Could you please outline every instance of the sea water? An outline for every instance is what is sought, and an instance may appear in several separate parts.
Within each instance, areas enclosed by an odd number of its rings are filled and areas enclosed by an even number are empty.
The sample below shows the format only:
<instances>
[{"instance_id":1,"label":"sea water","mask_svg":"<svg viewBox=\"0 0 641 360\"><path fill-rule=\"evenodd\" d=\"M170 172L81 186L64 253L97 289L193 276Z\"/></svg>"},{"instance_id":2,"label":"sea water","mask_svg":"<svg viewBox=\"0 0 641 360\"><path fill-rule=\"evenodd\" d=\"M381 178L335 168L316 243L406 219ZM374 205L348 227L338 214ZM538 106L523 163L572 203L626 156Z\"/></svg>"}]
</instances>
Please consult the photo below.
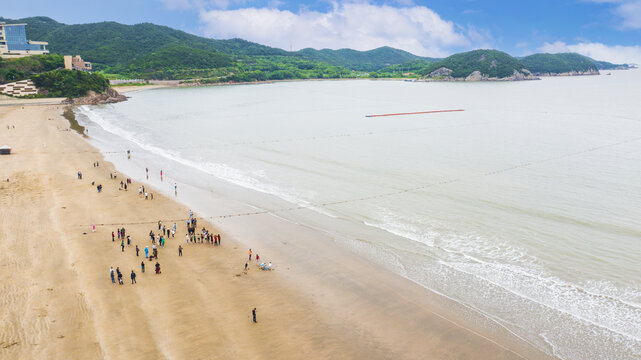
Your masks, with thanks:
<instances>
[{"instance_id":1,"label":"sea water","mask_svg":"<svg viewBox=\"0 0 641 360\"><path fill-rule=\"evenodd\" d=\"M641 359L641 103L641 71L613 71L611 76L560 77L526 82L440 83L352 80L149 90L131 93L127 102L76 109L81 123L88 127L92 141L122 170L144 180L146 167L155 185L171 195L175 183L181 200L225 225L224 215L273 216L332 235L344 248L467 307L548 354L563 359ZM373 117L365 115L443 110L463 109L459 112ZM124 150L132 150L132 160L125 157ZM166 178L158 182L161 168Z\"/></svg>"}]
</instances>

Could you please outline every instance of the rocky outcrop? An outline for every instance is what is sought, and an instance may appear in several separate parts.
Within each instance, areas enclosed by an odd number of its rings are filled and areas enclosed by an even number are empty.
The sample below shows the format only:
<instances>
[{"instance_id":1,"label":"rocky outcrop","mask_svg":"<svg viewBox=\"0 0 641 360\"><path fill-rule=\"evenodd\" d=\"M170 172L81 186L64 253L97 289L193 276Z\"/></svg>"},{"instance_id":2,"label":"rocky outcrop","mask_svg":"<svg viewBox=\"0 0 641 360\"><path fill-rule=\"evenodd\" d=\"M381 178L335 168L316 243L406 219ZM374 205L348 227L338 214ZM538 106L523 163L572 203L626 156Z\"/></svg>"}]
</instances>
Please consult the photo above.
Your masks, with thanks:
<instances>
[{"instance_id":1,"label":"rocky outcrop","mask_svg":"<svg viewBox=\"0 0 641 360\"><path fill-rule=\"evenodd\" d=\"M539 78L533 75L529 70L525 69L521 69L521 71L514 70L513 74L512 76L500 79L500 80L507 81L513 81L534 80L538 80Z\"/></svg>"},{"instance_id":2,"label":"rocky outcrop","mask_svg":"<svg viewBox=\"0 0 641 360\"><path fill-rule=\"evenodd\" d=\"M446 68L440 68L431 73L426 77L426 81L460 82L492 81L513 81L534 80L538 80L539 78L526 69L521 69L521 71L515 70L511 76L500 78L494 77L490 77L486 74L484 74L477 70L473 72L464 78L455 78L450 76L452 71ZM448 70L449 72L443 71Z\"/></svg>"},{"instance_id":3,"label":"rocky outcrop","mask_svg":"<svg viewBox=\"0 0 641 360\"><path fill-rule=\"evenodd\" d=\"M113 103L121 102L127 100L127 97L119 93L112 88L108 88L102 93L98 93L91 91L88 92L86 96L78 98L72 99L68 99L62 102L65 104L76 105L93 105Z\"/></svg>"},{"instance_id":4,"label":"rocky outcrop","mask_svg":"<svg viewBox=\"0 0 641 360\"><path fill-rule=\"evenodd\" d=\"M453 71L452 70L445 67L441 67L431 72L428 76L428 77L433 78L445 77L449 77L450 75Z\"/></svg>"},{"instance_id":5,"label":"rocky outcrop","mask_svg":"<svg viewBox=\"0 0 641 360\"><path fill-rule=\"evenodd\" d=\"M600 75L600 72L597 70L589 70L587 71L575 71L560 73L535 73L535 75L540 76L575 76L596 75Z\"/></svg>"},{"instance_id":6,"label":"rocky outcrop","mask_svg":"<svg viewBox=\"0 0 641 360\"><path fill-rule=\"evenodd\" d=\"M465 78L465 81L486 81L490 78L487 75L481 74L481 72L477 70L473 72Z\"/></svg>"}]
</instances>

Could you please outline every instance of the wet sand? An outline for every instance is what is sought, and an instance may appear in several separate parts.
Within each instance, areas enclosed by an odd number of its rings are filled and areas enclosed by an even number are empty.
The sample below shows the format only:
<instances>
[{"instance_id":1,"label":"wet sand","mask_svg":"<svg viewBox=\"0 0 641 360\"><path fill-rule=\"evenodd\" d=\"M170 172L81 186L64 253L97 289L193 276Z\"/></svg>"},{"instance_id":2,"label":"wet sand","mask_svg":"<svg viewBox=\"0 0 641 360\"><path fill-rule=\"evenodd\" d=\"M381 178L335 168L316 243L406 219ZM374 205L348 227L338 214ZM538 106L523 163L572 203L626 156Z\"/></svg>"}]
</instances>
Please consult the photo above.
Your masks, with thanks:
<instances>
[{"instance_id":1,"label":"wet sand","mask_svg":"<svg viewBox=\"0 0 641 360\"><path fill-rule=\"evenodd\" d=\"M177 220L178 233L158 252L163 274L153 274L153 262L145 261L146 273L139 272L144 256L135 257L135 245L152 247L147 233L158 230L155 222L187 218L189 209L157 193L151 201L138 196L138 182L131 185L128 191L119 190L123 174L113 181L108 174L114 170L93 147L69 127L61 106L8 106L0 108L0 144L13 146L13 155L0 157L0 267L4 276L0 284L0 359L106 358L113 359L207 359L211 358L292 359L300 358L337 359L498 359L543 358L537 351L506 336L484 334L451 318L459 310L438 301L438 296L392 274L351 257L341 257L331 278L310 278L305 287L293 286L284 263L273 272L259 271L252 262L246 275L242 270L247 258L247 248L222 232L222 247L205 244L185 244L186 222ZM133 241L122 253L119 242L111 242L111 232L123 223L141 223L123 225ZM109 266L121 267L126 285L113 285L109 277ZM251 322L251 309L257 307L258 324ZM139 275L134 286L128 278L132 269ZM200 220L198 225L217 232L212 225ZM104 185L100 194L91 183ZM178 256L178 244L184 247L182 258ZM83 179L78 181L76 172L83 172ZM93 161L100 161L100 167L93 167Z\"/></svg>"}]
</instances>

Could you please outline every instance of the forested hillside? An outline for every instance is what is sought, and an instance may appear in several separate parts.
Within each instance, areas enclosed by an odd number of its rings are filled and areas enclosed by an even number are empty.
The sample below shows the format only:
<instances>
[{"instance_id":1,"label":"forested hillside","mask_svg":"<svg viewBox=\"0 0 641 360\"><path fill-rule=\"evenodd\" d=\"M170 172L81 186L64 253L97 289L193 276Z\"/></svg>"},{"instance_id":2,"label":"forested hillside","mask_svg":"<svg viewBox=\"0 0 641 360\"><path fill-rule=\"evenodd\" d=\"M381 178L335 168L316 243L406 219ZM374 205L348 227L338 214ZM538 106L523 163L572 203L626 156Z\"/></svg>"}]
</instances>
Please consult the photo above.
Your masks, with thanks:
<instances>
[{"instance_id":1,"label":"forested hillside","mask_svg":"<svg viewBox=\"0 0 641 360\"><path fill-rule=\"evenodd\" d=\"M167 27L148 23L125 25L113 22L67 25L46 17L32 17L13 20L0 18L0 21L27 23L27 37L31 40L48 41L51 54L80 55L86 60L93 63L93 68L111 78L174 79L197 79L204 82L353 77L401 77L408 73L415 77L428 76L437 69L444 68L451 70L446 77L464 78L476 71L488 78L500 78L512 76L515 70L519 72L526 68L533 72L546 73L575 71L580 72L597 68L614 68L619 65L596 61L576 54L538 54L526 57L521 61L505 53L495 50L478 50L456 54L444 59L420 57L405 51L387 47L364 51L348 49L333 50L327 49L320 50L308 49L292 52L266 46L240 39L218 40L201 37ZM0 81L13 80L27 76L35 71L17 63L0 66ZM58 66L62 66L61 58L55 58ZM442 77L440 73L433 76Z\"/></svg>"},{"instance_id":2,"label":"forested hillside","mask_svg":"<svg viewBox=\"0 0 641 360\"><path fill-rule=\"evenodd\" d=\"M555 74L575 72L594 72L598 71L597 66L592 59L575 53L570 53L546 54L534 54L520 59L527 69L536 74Z\"/></svg>"},{"instance_id":3,"label":"forested hillside","mask_svg":"<svg viewBox=\"0 0 641 360\"><path fill-rule=\"evenodd\" d=\"M451 70L450 76L453 78L465 78L476 71L491 78L502 78L512 76L515 70L521 72L525 67L520 61L506 53L495 50L475 50L467 52L452 55L438 62L430 64L427 68L423 69L421 74L428 76L433 72L439 69L444 68Z\"/></svg>"}]
</instances>

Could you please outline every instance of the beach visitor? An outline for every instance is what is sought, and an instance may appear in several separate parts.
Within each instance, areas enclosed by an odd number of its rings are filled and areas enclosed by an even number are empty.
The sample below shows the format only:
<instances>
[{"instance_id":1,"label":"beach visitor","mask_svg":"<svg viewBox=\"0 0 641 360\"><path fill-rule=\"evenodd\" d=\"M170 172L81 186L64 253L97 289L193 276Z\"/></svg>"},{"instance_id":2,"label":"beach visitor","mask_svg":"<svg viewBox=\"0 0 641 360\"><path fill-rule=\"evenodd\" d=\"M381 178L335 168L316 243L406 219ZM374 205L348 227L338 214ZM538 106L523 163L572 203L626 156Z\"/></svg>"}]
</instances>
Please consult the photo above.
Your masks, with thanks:
<instances>
[{"instance_id":1,"label":"beach visitor","mask_svg":"<svg viewBox=\"0 0 641 360\"><path fill-rule=\"evenodd\" d=\"M161 269L159 264L157 261L155 265L155 270L156 274L160 274L161 273Z\"/></svg>"},{"instance_id":2,"label":"beach visitor","mask_svg":"<svg viewBox=\"0 0 641 360\"><path fill-rule=\"evenodd\" d=\"M253 308L252 313L253 322L256 323L257 323L256 314L256 308Z\"/></svg>"},{"instance_id":3,"label":"beach visitor","mask_svg":"<svg viewBox=\"0 0 641 360\"><path fill-rule=\"evenodd\" d=\"M123 285L122 274L118 266L116 270L117 274L118 280L119 285Z\"/></svg>"},{"instance_id":4,"label":"beach visitor","mask_svg":"<svg viewBox=\"0 0 641 360\"><path fill-rule=\"evenodd\" d=\"M252 254L252 250L250 248L249 250L249 261L251 261Z\"/></svg>"},{"instance_id":5,"label":"beach visitor","mask_svg":"<svg viewBox=\"0 0 641 360\"><path fill-rule=\"evenodd\" d=\"M130 236L127 236L127 244L128 246L132 244L131 243Z\"/></svg>"},{"instance_id":6,"label":"beach visitor","mask_svg":"<svg viewBox=\"0 0 641 360\"><path fill-rule=\"evenodd\" d=\"M257 253L255 259L256 261L257 266L259 263L259 256Z\"/></svg>"},{"instance_id":7,"label":"beach visitor","mask_svg":"<svg viewBox=\"0 0 641 360\"><path fill-rule=\"evenodd\" d=\"M124 240L121 240L121 244L122 252L124 252Z\"/></svg>"},{"instance_id":8,"label":"beach visitor","mask_svg":"<svg viewBox=\"0 0 641 360\"><path fill-rule=\"evenodd\" d=\"M115 235L113 231L112 230L112 235L111 233L112 238L112 242L116 241L115 240Z\"/></svg>"},{"instance_id":9,"label":"beach visitor","mask_svg":"<svg viewBox=\"0 0 641 360\"><path fill-rule=\"evenodd\" d=\"M112 266L110 269L110 275L112 283L116 284L115 283L115 281L114 270Z\"/></svg>"},{"instance_id":10,"label":"beach visitor","mask_svg":"<svg viewBox=\"0 0 641 360\"><path fill-rule=\"evenodd\" d=\"M136 275L133 269L131 272L130 278L131 277L132 284L135 284L136 282Z\"/></svg>"},{"instance_id":11,"label":"beach visitor","mask_svg":"<svg viewBox=\"0 0 641 360\"><path fill-rule=\"evenodd\" d=\"M139 256L139 248L137 244L136 247L136 256Z\"/></svg>"},{"instance_id":12,"label":"beach visitor","mask_svg":"<svg viewBox=\"0 0 641 360\"><path fill-rule=\"evenodd\" d=\"M144 250L145 254L145 258L148 258L149 250L147 246L146 246Z\"/></svg>"},{"instance_id":13,"label":"beach visitor","mask_svg":"<svg viewBox=\"0 0 641 360\"><path fill-rule=\"evenodd\" d=\"M189 244L189 236L190 235L186 234L186 243Z\"/></svg>"},{"instance_id":14,"label":"beach visitor","mask_svg":"<svg viewBox=\"0 0 641 360\"><path fill-rule=\"evenodd\" d=\"M141 270L143 274L145 271L145 265L143 260L141 263Z\"/></svg>"},{"instance_id":15,"label":"beach visitor","mask_svg":"<svg viewBox=\"0 0 641 360\"><path fill-rule=\"evenodd\" d=\"M178 248L179 256L182 256L182 251L183 249L181 245L180 244Z\"/></svg>"}]
</instances>

